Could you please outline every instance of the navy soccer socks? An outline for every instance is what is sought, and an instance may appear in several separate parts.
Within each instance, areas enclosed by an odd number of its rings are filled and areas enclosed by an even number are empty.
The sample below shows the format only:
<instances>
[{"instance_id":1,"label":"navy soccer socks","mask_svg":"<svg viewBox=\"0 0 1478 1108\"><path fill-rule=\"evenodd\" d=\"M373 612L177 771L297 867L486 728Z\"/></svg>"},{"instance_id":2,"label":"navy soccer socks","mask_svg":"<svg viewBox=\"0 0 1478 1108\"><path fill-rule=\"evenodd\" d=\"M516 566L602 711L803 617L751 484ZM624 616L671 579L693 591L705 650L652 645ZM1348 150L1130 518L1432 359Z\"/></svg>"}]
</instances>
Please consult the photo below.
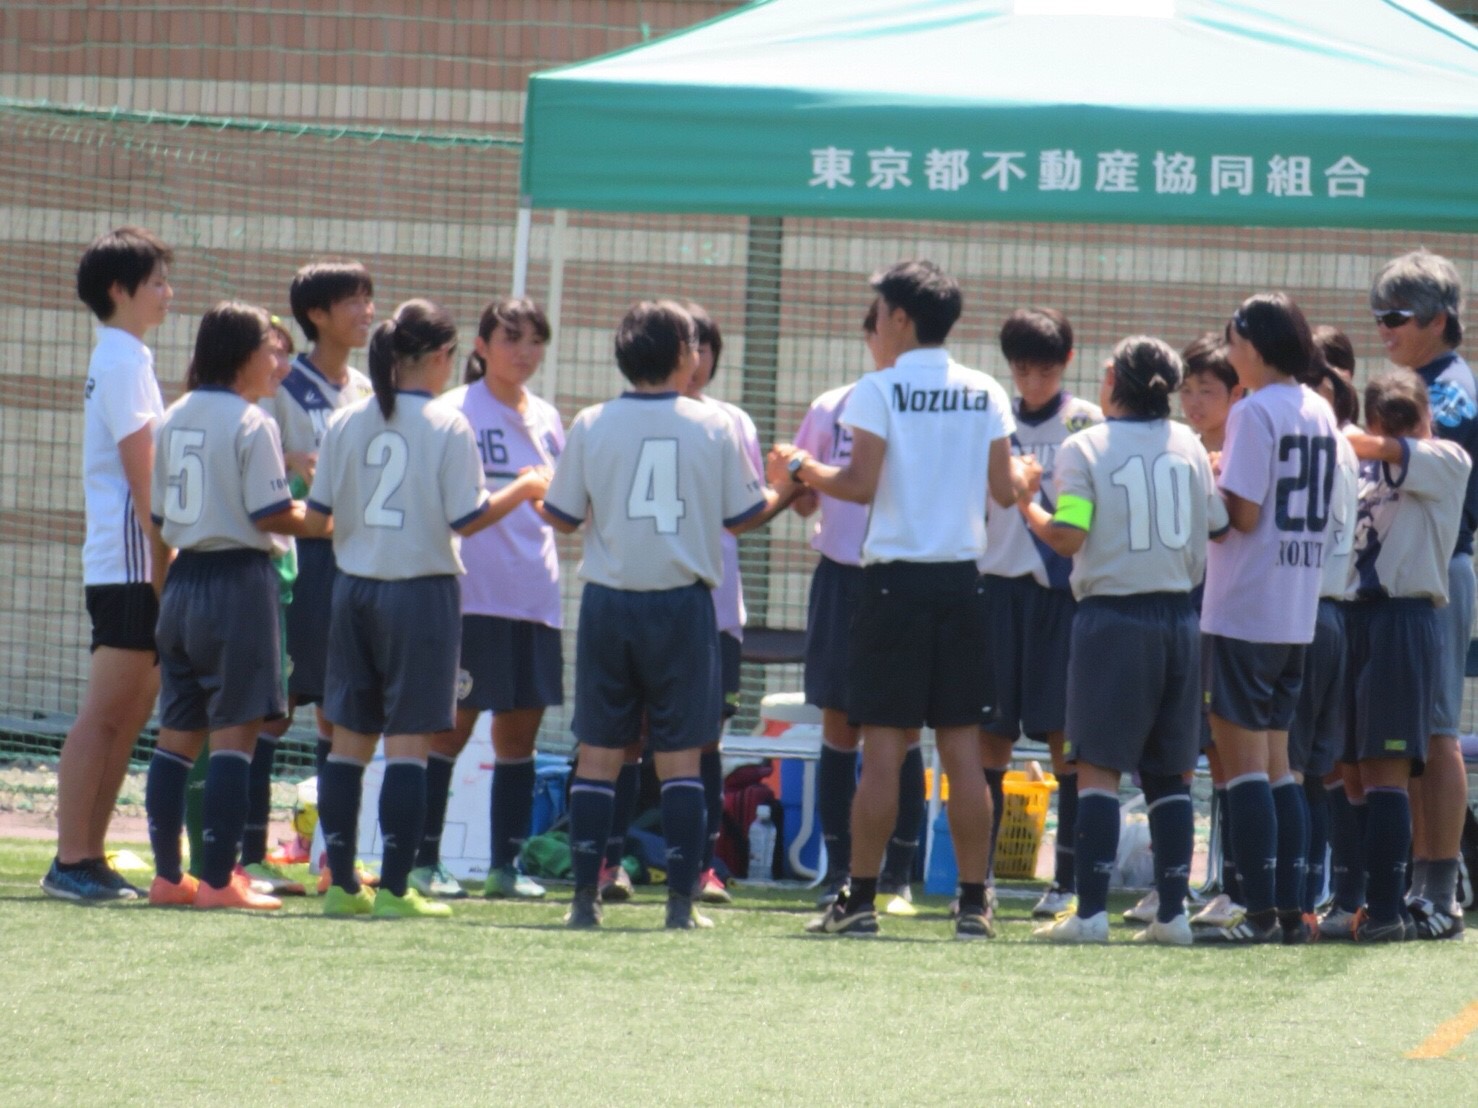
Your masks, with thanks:
<instances>
[{"instance_id":1,"label":"navy soccer socks","mask_svg":"<svg viewBox=\"0 0 1478 1108\"><path fill-rule=\"evenodd\" d=\"M1326 879L1326 863L1329 839L1329 805L1328 794L1321 780L1306 778L1302 786L1307 810L1309 832L1306 856L1306 868L1301 907L1304 914L1313 914L1322 898Z\"/></svg>"},{"instance_id":2,"label":"navy soccer socks","mask_svg":"<svg viewBox=\"0 0 1478 1108\"><path fill-rule=\"evenodd\" d=\"M1308 841L1308 810L1302 787L1290 773L1270 788L1277 818L1277 859L1274 900L1281 919L1291 923L1299 918L1304 895Z\"/></svg>"},{"instance_id":3,"label":"navy soccer socks","mask_svg":"<svg viewBox=\"0 0 1478 1108\"><path fill-rule=\"evenodd\" d=\"M515 864L527 835L531 823L536 771L534 759L530 757L516 760L495 759L491 788L490 815L493 868L506 868Z\"/></svg>"},{"instance_id":4,"label":"navy soccer socks","mask_svg":"<svg viewBox=\"0 0 1478 1108\"><path fill-rule=\"evenodd\" d=\"M992 805L992 819L987 872L987 884L993 884L996 849L1004 812L1004 769L984 768L984 773Z\"/></svg>"},{"instance_id":5,"label":"navy soccer socks","mask_svg":"<svg viewBox=\"0 0 1478 1108\"><path fill-rule=\"evenodd\" d=\"M1357 804L1350 802L1342 782L1327 787L1329 807L1331 888L1335 907L1352 914L1365 904L1364 835L1363 829L1366 806L1363 797Z\"/></svg>"},{"instance_id":6,"label":"navy soccer socks","mask_svg":"<svg viewBox=\"0 0 1478 1108\"><path fill-rule=\"evenodd\" d=\"M700 873L712 868L716 848L722 826L723 808L723 777L721 753L715 750L700 753L700 776L704 792L705 804L706 830Z\"/></svg>"},{"instance_id":7,"label":"navy soccer socks","mask_svg":"<svg viewBox=\"0 0 1478 1108\"><path fill-rule=\"evenodd\" d=\"M615 782L613 816L604 854L604 865L609 868L620 866L624 857L627 832L634 817L641 777L641 762L624 763Z\"/></svg>"},{"instance_id":8,"label":"navy soccer socks","mask_svg":"<svg viewBox=\"0 0 1478 1108\"><path fill-rule=\"evenodd\" d=\"M1366 789L1367 823L1364 840L1367 877L1367 906L1371 920L1388 923L1400 917L1404 901L1406 870L1412 835L1409 797L1403 788L1375 787Z\"/></svg>"},{"instance_id":9,"label":"navy soccer socks","mask_svg":"<svg viewBox=\"0 0 1478 1108\"><path fill-rule=\"evenodd\" d=\"M1194 845L1194 815L1189 785L1177 776L1158 777L1141 773L1141 780L1148 803L1148 815L1152 844L1156 888L1159 894L1158 921L1167 923L1185 912L1185 900L1189 893L1189 877Z\"/></svg>"},{"instance_id":10,"label":"navy soccer socks","mask_svg":"<svg viewBox=\"0 0 1478 1108\"><path fill-rule=\"evenodd\" d=\"M880 876L880 884L890 893L910 885L925 809L923 756L920 747L912 746L907 752L900 768L900 792L894 831L887 844Z\"/></svg>"},{"instance_id":11,"label":"navy soccer socks","mask_svg":"<svg viewBox=\"0 0 1478 1108\"><path fill-rule=\"evenodd\" d=\"M577 891L598 888L601 866L611 834L616 795L615 786L609 782L577 777L572 782L569 806L570 834L574 883Z\"/></svg>"},{"instance_id":12,"label":"navy soccer socks","mask_svg":"<svg viewBox=\"0 0 1478 1108\"><path fill-rule=\"evenodd\" d=\"M668 779L662 783L660 803L663 832L666 844L667 884L669 895L689 897L701 872L700 868L706 837L706 807L702 779L685 777Z\"/></svg>"},{"instance_id":13,"label":"navy soccer socks","mask_svg":"<svg viewBox=\"0 0 1478 1108\"><path fill-rule=\"evenodd\" d=\"M1275 907L1275 880L1278 858L1278 834L1277 815L1268 776L1262 773L1249 773L1228 781L1228 807L1232 817L1233 851L1248 913L1264 926L1270 925Z\"/></svg>"},{"instance_id":14,"label":"navy soccer socks","mask_svg":"<svg viewBox=\"0 0 1478 1108\"><path fill-rule=\"evenodd\" d=\"M405 897L409 873L413 866L422 838L426 804L426 765L418 759L388 757L379 800L379 817L382 839L381 887L398 897Z\"/></svg>"},{"instance_id":15,"label":"navy soccer socks","mask_svg":"<svg viewBox=\"0 0 1478 1108\"><path fill-rule=\"evenodd\" d=\"M1117 795L1101 789L1087 789L1078 794L1075 788L1076 806L1075 834L1078 908L1077 913L1080 917L1089 918L1106 910L1109 885L1117 857L1120 823L1120 809Z\"/></svg>"},{"instance_id":16,"label":"navy soccer socks","mask_svg":"<svg viewBox=\"0 0 1478 1108\"><path fill-rule=\"evenodd\" d=\"M325 849L333 883L351 894L358 892L360 887L355 865L357 850L357 832L365 764L342 755L329 755L325 760L319 779L319 819L324 833Z\"/></svg>"},{"instance_id":17,"label":"navy soccer socks","mask_svg":"<svg viewBox=\"0 0 1478 1108\"><path fill-rule=\"evenodd\" d=\"M237 847L246 818L251 761L245 752L223 750L212 752L209 759L203 802L201 879L215 889L225 888L230 882L237 858Z\"/></svg>"},{"instance_id":18,"label":"navy soccer socks","mask_svg":"<svg viewBox=\"0 0 1478 1108\"><path fill-rule=\"evenodd\" d=\"M194 762L180 755L156 748L151 758L145 786L145 804L150 844L154 855L156 872L167 881L177 884L182 878L182 861L180 838L184 823L186 783Z\"/></svg>"},{"instance_id":19,"label":"navy soccer socks","mask_svg":"<svg viewBox=\"0 0 1478 1108\"><path fill-rule=\"evenodd\" d=\"M817 799L818 813L827 854L829 876L842 876L849 873L851 864L851 839L850 818L857 780L858 755L856 751L839 750L822 743L817 774Z\"/></svg>"},{"instance_id":20,"label":"navy soccer socks","mask_svg":"<svg viewBox=\"0 0 1478 1108\"><path fill-rule=\"evenodd\" d=\"M454 775L455 759L433 752L428 755L426 766L426 804L424 824L415 862L417 867L434 867L440 864L440 847L443 834L451 784Z\"/></svg>"},{"instance_id":21,"label":"navy soccer socks","mask_svg":"<svg viewBox=\"0 0 1478 1108\"><path fill-rule=\"evenodd\" d=\"M1076 849L1077 843L1076 826L1080 805L1077 786L1078 776L1076 772L1062 774L1058 780L1058 825L1054 883L1059 890L1072 893L1076 888Z\"/></svg>"},{"instance_id":22,"label":"navy soccer socks","mask_svg":"<svg viewBox=\"0 0 1478 1108\"><path fill-rule=\"evenodd\" d=\"M243 828L240 861L243 866L265 862L271 801L271 777L279 740L274 736L263 733L258 735L250 766L246 820Z\"/></svg>"}]
</instances>

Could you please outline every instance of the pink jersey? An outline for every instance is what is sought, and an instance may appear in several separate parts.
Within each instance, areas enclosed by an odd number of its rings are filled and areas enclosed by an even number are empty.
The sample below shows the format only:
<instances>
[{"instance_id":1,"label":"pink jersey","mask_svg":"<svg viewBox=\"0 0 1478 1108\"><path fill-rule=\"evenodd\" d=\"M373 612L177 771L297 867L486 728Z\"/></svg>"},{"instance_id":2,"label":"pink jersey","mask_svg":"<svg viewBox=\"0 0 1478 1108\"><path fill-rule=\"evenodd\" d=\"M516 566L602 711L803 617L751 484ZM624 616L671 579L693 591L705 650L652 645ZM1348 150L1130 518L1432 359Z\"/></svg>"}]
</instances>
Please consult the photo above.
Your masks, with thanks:
<instances>
[{"instance_id":1,"label":"pink jersey","mask_svg":"<svg viewBox=\"0 0 1478 1108\"><path fill-rule=\"evenodd\" d=\"M721 537L723 565L723 579L712 591L718 630L742 641L747 615L743 599L743 592L738 557L738 538L725 529ZM751 418L740 407L705 396L705 402L715 405L725 412L734 423L744 452L758 474L763 474L765 468L756 427Z\"/></svg>"},{"instance_id":2,"label":"pink jersey","mask_svg":"<svg viewBox=\"0 0 1478 1108\"><path fill-rule=\"evenodd\" d=\"M1313 638L1324 560L1335 551L1336 535L1330 524L1338 458L1336 421L1327 402L1302 385L1277 383L1265 386L1230 409L1218 487L1261 507L1258 524L1251 533L1230 530L1223 541L1209 546L1201 625L1204 632L1257 643L1308 644Z\"/></svg>"},{"instance_id":3,"label":"pink jersey","mask_svg":"<svg viewBox=\"0 0 1478 1108\"><path fill-rule=\"evenodd\" d=\"M795 436L794 444L822 463L844 468L851 460L852 432L840 422L855 383L825 392L812 403ZM856 566L861 565L861 548L867 525L868 506L818 493L819 509L810 542L811 547L824 556L843 565Z\"/></svg>"},{"instance_id":4,"label":"pink jersey","mask_svg":"<svg viewBox=\"0 0 1478 1108\"><path fill-rule=\"evenodd\" d=\"M468 572L461 582L462 613L538 622L557 629L563 624L555 533L527 503L521 504L493 526L462 540L461 556ZM474 430L488 488L493 491L508 484L527 466L554 464L565 444L564 429L556 408L530 393L523 414L501 403L481 381L449 391L443 399L463 413Z\"/></svg>"}]
</instances>

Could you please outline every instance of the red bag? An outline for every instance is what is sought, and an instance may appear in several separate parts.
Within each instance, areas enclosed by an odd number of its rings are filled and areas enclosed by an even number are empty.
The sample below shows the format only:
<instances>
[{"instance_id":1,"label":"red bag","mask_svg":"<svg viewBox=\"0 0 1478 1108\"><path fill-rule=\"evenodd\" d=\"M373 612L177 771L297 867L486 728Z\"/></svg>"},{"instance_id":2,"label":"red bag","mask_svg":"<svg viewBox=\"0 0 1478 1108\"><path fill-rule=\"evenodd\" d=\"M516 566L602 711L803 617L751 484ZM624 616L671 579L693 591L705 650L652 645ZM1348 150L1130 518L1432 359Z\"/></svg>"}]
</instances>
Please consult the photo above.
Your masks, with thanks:
<instances>
[{"instance_id":1,"label":"red bag","mask_svg":"<svg viewBox=\"0 0 1478 1108\"><path fill-rule=\"evenodd\" d=\"M769 805L778 830L780 809L777 799L767 780L772 771L772 764L767 761L760 764L740 767L731 772L725 780L723 795L723 818L716 853L734 876L742 878L748 876L748 827L754 822L759 805ZM783 835L777 833L777 856L780 854ZM781 873L777 858L776 874Z\"/></svg>"}]
</instances>

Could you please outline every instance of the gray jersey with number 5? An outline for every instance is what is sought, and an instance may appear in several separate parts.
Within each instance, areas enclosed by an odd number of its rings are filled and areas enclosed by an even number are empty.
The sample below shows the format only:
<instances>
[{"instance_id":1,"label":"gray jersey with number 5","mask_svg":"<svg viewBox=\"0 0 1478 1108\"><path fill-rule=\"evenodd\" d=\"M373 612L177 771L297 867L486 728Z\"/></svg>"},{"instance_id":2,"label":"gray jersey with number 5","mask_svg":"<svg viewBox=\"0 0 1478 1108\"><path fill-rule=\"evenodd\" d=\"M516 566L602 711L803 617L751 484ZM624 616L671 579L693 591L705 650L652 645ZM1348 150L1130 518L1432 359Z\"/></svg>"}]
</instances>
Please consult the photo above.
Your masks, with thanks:
<instances>
[{"instance_id":1,"label":"gray jersey with number 5","mask_svg":"<svg viewBox=\"0 0 1478 1108\"><path fill-rule=\"evenodd\" d=\"M172 548L209 551L243 548L272 551L272 537L257 528L253 522L291 506L277 426L262 410L227 388L203 386L188 393L168 408L157 435L151 490L152 514L165 542Z\"/></svg>"},{"instance_id":2,"label":"gray jersey with number 5","mask_svg":"<svg viewBox=\"0 0 1478 1108\"><path fill-rule=\"evenodd\" d=\"M335 413L322 440L309 505L334 517L334 552L341 571L365 578L396 580L464 572L455 529L476 518L487 498L482 466L472 429L461 411L424 393L399 391L394 416L386 422L373 396Z\"/></svg>"},{"instance_id":3,"label":"gray jersey with number 5","mask_svg":"<svg viewBox=\"0 0 1478 1108\"><path fill-rule=\"evenodd\" d=\"M1058 496L1058 521L1068 516L1082 523L1081 501L1093 505L1086 541L1073 560L1071 583L1075 597L1128 595L1158 592L1187 592L1202 580L1207 540L1229 526L1225 506L1216 489L1207 453L1190 428L1168 420L1138 421L1116 419L1070 436L1057 453L1055 478Z\"/></svg>"},{"instance_id":4,"label":"gray jersey with number 5","mask_svg":"<svg viewBox=\"0 0 1478 1108\"><path fill-rule=\"evenodd\" d=\"M580 569L581 579L615 589L653 591L689 586L698 580L713 588L722 579L721 529L741 521L763 508L760 480L743 449L733 422L720 408L669 393L629 393L583 411L574 420L545 501L548 511L576 526L591 516Z\"/></svg>"}]
</instances>

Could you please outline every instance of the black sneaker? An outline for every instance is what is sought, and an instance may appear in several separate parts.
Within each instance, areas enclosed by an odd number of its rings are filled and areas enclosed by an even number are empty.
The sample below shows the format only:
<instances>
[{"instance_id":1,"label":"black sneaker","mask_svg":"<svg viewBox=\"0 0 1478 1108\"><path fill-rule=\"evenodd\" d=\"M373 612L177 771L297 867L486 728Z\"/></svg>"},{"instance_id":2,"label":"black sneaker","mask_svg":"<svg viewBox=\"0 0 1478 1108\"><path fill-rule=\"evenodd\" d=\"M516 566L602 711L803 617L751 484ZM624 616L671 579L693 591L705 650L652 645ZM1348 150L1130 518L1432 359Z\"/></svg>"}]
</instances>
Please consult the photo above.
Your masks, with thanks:
<instances>
[{"instance_id":1,"label":"black sneaker","mask_svg":"<svg viewBox=\"0 0 1478 1108\"><path fill-rule=\"evenodd\" d=\"M1281 941L1283 945L1304 945L1312 940L1310 930L1301 912L1292 911L1288 912L1279 911L1278 921L1281 932Z\"/></svg>"},{"instance_id":2,"label":"black sneaker","mask_svg":"<svg viewBox=\"0 0 1478 1108\"><path fill-rule=\"evenodd\" d=\"M597 888L576 888L569 910L564 918L565 926L571 929L594 929L600 927L602 920L602 907Z\"/></svg>"},{"instance_id":3,"label":"black sneaker","mask_svg":"<svg viewBox=\"0 0 1478 1108\"><path fill-rule=\"evenodd\" d=\"M92 863L87 863L63 870L55 860L39 885L46 894L55 898L80 903L103 903L136 898L136 894L130 894L103 880Z\"/></svg>"},{"instance_id":4,"label":"black sneaker","mask_svg":"<svg viewBox=\"0 0 1478 1108\"><path fill-rule=\"evenodd\" d=\"M1465 923L1462 914L1453 914L1438 908L1434 903L1424 898L1416 898L1407 902L1407 908L1413 921L1417 938L1421 940L1461 940L1465 930Z\"/></svg>"},{"instance_id":5,"label":"black sneaker","mask_svg":"<svg viewBox=\"0 0 1478 1108\"><path fill-rule=\"evenodd\" d=\"M811 933L856 936L876 936L879 932L878 916L874 905L870 903L855 909L849 906L845 899L839 899L822 915L806 923L806 930Z\"/></svg>"},{"instance_id":6,"label":"black sneaker","mask_svg":"<svg viewBox=\"0 0 1478 1108\"><path fill-rule=\"evenodd\" d=\"M692 898L669 893L666 909L665 930L676 930L709 929L714 926L712 920L695 910Z\"/></svg>"},{"instance_id":7,"label":"black sneaker","mask_svg":"<svg viewBox=\"0 0 1478 1108\"><path fill-rule=\"evenodd\" d=\"M845 872L837 874L828 874L822 883L822 890L816 901L816 908L827 909L839 899L846 896L849 888L849 875Z\"/></svg>"},{"instance_id":8,"label":"black sneaker","mask_svg":"<svg viewBox=\"0 0 1478 1108\"><path fill-rule=\"evenodd\" d=\"M145 895L144 891L133 885L126 879L104 859L92 859L89 864L98 881L113 892L118 899L143 899Z\"/></svg>"},{"instance_id":9,"label":"black sneaker","mask_svg":"<svg viewBox=\"0 0 1478 1108\"><path fill-rule=\"evenodd\" d=\"M1413 936L1405 920L1399 914L1395 919L1388 921L1378 921L1371 918L1365 908L1360 910L1353 932L1356 943L1388 943L1409 941Z\"/></svg>"},{"instance_id":10,"label":"black sneaker","mask_svg":"<svg viewBox=\"0 0 1478 1108\"><path fill-rule=\"evenodd\" d=\"M995 939L995 930L989 909L973 907L963 908L955 921L955 938L960 940Z\"/></svg>"}]
</instances>

